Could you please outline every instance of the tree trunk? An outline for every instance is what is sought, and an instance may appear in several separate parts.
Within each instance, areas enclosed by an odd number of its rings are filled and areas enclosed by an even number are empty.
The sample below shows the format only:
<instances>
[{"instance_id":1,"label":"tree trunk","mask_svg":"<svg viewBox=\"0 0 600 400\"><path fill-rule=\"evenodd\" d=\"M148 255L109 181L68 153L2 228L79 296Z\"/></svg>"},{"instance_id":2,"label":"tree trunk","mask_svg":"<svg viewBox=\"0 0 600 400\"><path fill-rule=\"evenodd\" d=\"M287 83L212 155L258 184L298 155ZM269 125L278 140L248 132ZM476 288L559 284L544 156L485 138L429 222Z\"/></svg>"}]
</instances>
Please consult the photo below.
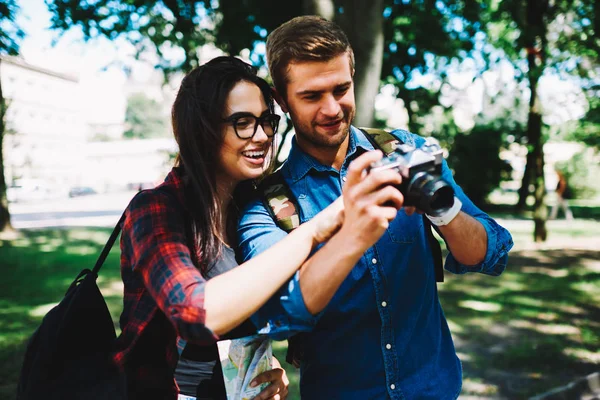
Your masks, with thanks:
<instances>
[{"instance_id":1,"label":"tree trunk","mask_svg":"<svg viewBox=\"0 0 600 400\"><path fill-rule=\"evenodd\" d=\"M517 204L515 206L515 212L523 212L526 208L526 203L529 196L531 194L530 189L532 173L532 167L534 164L534 154L531 148L529 148L528 151L525 168L522 180L521 186L519 189L518 194L519 196ZM530 144L527 145L530 146Z\"/></svg>"},{"instance_id":2,"label":"tree trunk","mask_svg":"<svg viewBox=\"0 0 600 400\"><path fill-rule=\"evenodd\" d=\"M544 160L541 117L539 113L529 111L528 134L533 143L532 155L533 163L534 189L534 209L533 213L534 221L534 242L544 242L547 237L546 223L548 215L547 208L545 204L545 193Z\"/></svg>"},{"instance_id":3,"label":"tree trunk","mask_svg":"<svg viewBox=\"0 0 600 400\"><path fill-rule=\"evenodd\" d=\"M361 0L340 0L336 2L344 12L336 13L336 21L347 35L353 48L355 56L355 73L354 77L356 104L356 115L354 125L365 127L373 126L375 98L379 91L384 49L384 34L383 29L384 21L383 14L384 4L382 0L365 1Z\"/></svg>"},{"instance_id":4,"label":"tree trunk","mask_svg":"<svg viewBox=\"0 0 600 400\"><path fill-rule=\"evenodd\" d=\"M335 13L335 6L333 0L305 0L302 5L304 15L318 15L323 17L330 21L334 19Z\"/></svg>"},{"instance_id":5,"label":"tree trunk","mask_svg":"<svg viewBox=\"0 0 600 400\"><path fill-rule=\"evenodd\" d=\"M5 117L7 106L3 96L1 80L0 78L0 233L8 232L13 230L10 219L10 215L8 206L8 202L6 194L7 188L4 172L3 142L6 127L5 122Z\"/></svg>"},{"instance_id":6,"label":"tree trunk","mask_svg":"<svg viewBox=\"0 0 600 400\"><path fill-rule=\"evenodd\" d=\"M529 141L528 163L533 161L532 171L534 187L534 242L544 242L547 237L546 221L548 212L545 203L544 157L543 152L542 120L537 93L537 85L545 67L546 37L546 24L545 19L548 8L548 0L527 0L527 27L525 33L528 67L528 76L530 88L530 95L527 134Z\"/></svg>"}]
</instances>

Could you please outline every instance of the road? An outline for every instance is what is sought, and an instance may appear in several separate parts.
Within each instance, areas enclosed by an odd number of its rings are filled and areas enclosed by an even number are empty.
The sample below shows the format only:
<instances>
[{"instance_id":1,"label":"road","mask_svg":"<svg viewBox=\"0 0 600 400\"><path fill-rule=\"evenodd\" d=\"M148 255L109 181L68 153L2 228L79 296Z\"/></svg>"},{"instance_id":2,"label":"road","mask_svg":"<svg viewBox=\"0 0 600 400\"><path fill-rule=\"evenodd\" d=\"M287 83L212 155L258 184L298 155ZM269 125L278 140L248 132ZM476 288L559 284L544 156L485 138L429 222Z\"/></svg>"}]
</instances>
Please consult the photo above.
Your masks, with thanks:
<instances>
[{"instance_id":1,"label":"road","mask_svg":"<svg viewBox=\"0 0 600 400\"><path fill-rule=\"evenodd\" d=\"M136 192L130 191L108 194L100 194L71 198L67 198L17 203L10 203L9 207L12 225L17 229L36 228L43 228L83 226L96 226L105 227L114 226L129 202Z\"/></svg>"}]
</instances>

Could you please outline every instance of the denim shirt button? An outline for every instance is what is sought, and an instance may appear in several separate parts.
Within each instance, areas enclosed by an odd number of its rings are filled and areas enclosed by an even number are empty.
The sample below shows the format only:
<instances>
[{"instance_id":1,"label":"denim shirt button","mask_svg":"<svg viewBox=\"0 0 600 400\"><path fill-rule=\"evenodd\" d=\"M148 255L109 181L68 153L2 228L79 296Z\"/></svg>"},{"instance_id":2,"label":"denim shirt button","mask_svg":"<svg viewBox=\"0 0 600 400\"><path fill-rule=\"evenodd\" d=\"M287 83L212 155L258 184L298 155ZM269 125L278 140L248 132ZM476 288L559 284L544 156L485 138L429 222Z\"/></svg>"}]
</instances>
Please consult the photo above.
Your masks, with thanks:
<instances>
[{"instance_id":1,"label":"denim shirt button","mask_svg":"<svg viewBox=\"0 0 600 400\"><path fill-rule=\"evenodd\" d=\"M346 182L347 179L346 176L343 176L342 179L343 182Z\"/></svg>"},{"instance_id":2,"label":"denim shirt button","mask_svg":"<svg viewBox=\"0 0 600 400\"><path fill-rule=\"evenodd\" d=\"M396 386L394 385L396 384L391 384L390 387L391 390L394 390Z\"/></svg>"},{"instance_id":3,"label":"denim shirt button","mask_svg":"<svg viewBox=\"0 0 600 400\"><path fill-rule=\"evenodd\" d=\"M386 344L386 349L390 350L392 348L391 344Z\"/></svg>"},{"instance_id":4,"label":"denim shirt button","mask_svg":"<svg viewBox=\"0 0 600 400\"><path fill-rule=\"evenodd\" d=\"M372 261L373 264L377 264L377 259L375 258L373 258Z\"/></svg>"},{"instance_id":5,"label":"denim shirt button","mask_svg":"<svg viewBox=\"0 0 600 400\"><path fill-rule=\"evenodd\" d=\"M384 300L381 304L381 306L385 308L387 306L387 302L385 301Z\"/></svg>"}]
</instances>

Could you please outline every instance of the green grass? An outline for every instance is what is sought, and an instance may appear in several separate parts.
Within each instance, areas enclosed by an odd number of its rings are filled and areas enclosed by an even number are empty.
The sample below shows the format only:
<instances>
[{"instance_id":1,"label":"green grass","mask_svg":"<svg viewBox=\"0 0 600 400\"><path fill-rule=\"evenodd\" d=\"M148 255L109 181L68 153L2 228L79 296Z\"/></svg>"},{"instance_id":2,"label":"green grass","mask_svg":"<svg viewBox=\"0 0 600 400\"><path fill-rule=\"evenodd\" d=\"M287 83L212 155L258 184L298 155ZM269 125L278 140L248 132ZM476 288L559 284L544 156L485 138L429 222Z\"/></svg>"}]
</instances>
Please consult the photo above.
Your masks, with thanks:
<instances>
[{"instance_id":1,"label":"green grass","mask_svg":"<svg viewBox=\"0 0 600 400\"><path fill-rule=\"evenodd\" d=\"M500 277L489 277L476 274L461 276L446 275L446 283L440 285L440 295L464 368L464 394L486 397L524 398L568 382L577 377L600 369L600 250L569 250L569 243L600 237L600 223L592 220L574 222L552 221L549 225L552 240L565 243L565 249L544 250L526 249L531 240L531 225L528 221L508 218L502 215L518 246L512 253L508 270ZM76 228L49 230L23 230L20 239L0 242L0 262L4 272L0 287L0 399L14 399L15 389L27 338L39 324L46 311L60 300L68 286L81 269L92 267L111 230L101 228ZM99 284L107 300L116 324L121 306L119 267L119 250L117 245L111 253L101 273ZM289 400L298 400L298 372L285 363L286 342L276 342L273 350L286 368L291 382Z\"/></svg>"}]
</instances>

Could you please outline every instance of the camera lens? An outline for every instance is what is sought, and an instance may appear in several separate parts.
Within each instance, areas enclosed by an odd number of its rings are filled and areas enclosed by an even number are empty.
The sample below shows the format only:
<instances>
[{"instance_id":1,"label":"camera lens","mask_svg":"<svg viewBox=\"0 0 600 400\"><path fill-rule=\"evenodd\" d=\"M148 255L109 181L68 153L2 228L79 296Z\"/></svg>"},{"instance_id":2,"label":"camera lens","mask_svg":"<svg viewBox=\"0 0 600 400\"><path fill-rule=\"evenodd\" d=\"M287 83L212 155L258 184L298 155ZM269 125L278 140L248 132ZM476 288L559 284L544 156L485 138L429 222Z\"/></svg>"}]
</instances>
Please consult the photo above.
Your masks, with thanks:
<instances>
[{"instance_id":1,"label":"camera lens","mask_svg":"<svg viewBox=\"0 0 600 400\"><path fill-rule=\"evenodd\" d=\"M422 172L415 175L409 184L408 191L415 200L415 206L420 210L431 216L438 216L443 214L454 205L454 190L447 182L440 177L432 175Z\"/></svg>"}]
</instances>

